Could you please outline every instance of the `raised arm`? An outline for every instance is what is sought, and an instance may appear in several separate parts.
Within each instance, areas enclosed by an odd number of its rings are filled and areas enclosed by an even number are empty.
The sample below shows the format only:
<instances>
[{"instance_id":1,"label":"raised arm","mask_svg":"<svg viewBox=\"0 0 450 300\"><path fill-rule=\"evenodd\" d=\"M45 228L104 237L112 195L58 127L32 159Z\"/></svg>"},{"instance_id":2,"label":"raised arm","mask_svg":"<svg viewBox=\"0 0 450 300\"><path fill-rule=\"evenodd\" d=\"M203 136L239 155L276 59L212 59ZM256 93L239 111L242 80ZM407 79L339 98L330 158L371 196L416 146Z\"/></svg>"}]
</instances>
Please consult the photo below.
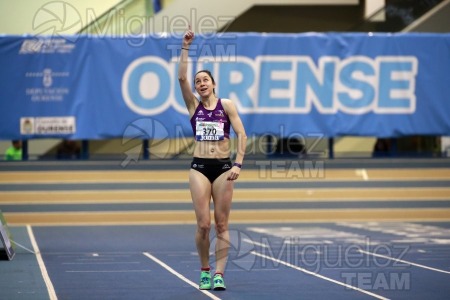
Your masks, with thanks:
<instances>
[{"instance_id":1,"label":"raised arm","mask_svg":"<svg viewBox=\"0 0 450 300\"><path fill-rule=\"evenodd\" d=\"M189 27L185 34L183 38L181 52L179 61L178 78L182 94L184 100L190 116L194 114L198 102L195 96L192 91L191 85L189 81L187 76L188 60L188 51L191 44L194 38L194 34L192 30L190 24Z\"/></svg>"}]
</instances>

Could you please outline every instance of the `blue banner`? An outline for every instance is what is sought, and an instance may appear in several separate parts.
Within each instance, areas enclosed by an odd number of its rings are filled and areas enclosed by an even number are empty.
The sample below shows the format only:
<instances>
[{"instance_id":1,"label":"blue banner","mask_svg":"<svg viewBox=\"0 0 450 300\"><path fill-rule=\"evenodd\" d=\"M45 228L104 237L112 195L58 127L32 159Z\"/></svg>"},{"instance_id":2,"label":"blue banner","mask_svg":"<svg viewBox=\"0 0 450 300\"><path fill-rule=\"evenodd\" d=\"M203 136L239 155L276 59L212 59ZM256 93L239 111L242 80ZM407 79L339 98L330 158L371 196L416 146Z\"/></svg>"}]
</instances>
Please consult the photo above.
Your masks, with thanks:
<instances>
[{"instance_id":1,"label":"blue banner","mask_svg":"<svg viewBox=\"0 0 450 300\"><path fill-rule=\"evenodd\" d=\"M189 74L192 79L196 70L209 68L215 77L217 95L235 102L249 136L272 134L285 137L300 134L306 137L319 134L330 137L346 135L388 137L411 135L450 135L450 34L255 34L228 33L196 37L189 51L191 60ZM129 137L164 138L193 136L184 102L178 85L177 70L181 38L161 35L138 38L78 36L65 37L0 36L0 139L22 139L51 137L73 139L100 139Z\"/></svg>"}]
</instances>

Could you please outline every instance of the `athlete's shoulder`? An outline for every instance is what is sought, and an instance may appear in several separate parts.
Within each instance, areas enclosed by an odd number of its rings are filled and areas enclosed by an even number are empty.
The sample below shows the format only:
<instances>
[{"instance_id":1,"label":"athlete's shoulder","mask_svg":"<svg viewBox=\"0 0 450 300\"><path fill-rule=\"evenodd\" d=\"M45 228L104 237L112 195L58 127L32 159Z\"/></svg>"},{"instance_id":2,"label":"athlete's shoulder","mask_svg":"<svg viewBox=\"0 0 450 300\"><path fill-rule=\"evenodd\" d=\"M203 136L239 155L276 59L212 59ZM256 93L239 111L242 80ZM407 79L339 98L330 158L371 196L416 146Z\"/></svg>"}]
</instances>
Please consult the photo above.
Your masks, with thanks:
<instances>
[{"instance_id":1,"label":"athlete's shoulder","mask_svg":"<svg viewBox=\"0 0 450 300\"><path fill-rule=\"evenodd\" d=\"M224 98L220 98L220 100L222 104L223 107L226 108L232 106L230 107L234 107L234 102L233 104L232 100Z\"/></svg>"},{"instance_id":2,"label":"athlete's shoulder","mask_svg":"<svg viewBox=\"0 0 450 300\"><path fill-rule=\"evenodd\" d=\"M233 101L229 99L221 99L222 106L227 114L228 115L234 115L238 112L237 111L236 107Z\"/></svg>"}]
</instances>

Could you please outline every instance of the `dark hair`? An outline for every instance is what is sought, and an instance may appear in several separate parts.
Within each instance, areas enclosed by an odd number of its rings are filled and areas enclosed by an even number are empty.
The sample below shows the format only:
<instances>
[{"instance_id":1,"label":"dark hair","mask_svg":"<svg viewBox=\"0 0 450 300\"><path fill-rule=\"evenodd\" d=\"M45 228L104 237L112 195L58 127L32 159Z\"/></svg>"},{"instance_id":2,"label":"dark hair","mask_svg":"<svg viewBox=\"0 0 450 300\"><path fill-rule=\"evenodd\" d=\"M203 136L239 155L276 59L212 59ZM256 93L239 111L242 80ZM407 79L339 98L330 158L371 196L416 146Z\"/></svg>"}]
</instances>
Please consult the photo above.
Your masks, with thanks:
<instances>
[{"instance_id":1,"label":"dark hair","mask_svg":"<svg viewBox=\"0 0 450 300\"><path fill-rule=\"evenodd\" d=\"M194 81L195 83L195 78L198 74L203 72L207 74L211 79L212 83L215 84L215 82L214 78L209 70L205 69L203 70L201 70L197 72L196 73L194 77ZM215 95L215 90L213 87L213 92Z\"/></svg>"}]
</instances>

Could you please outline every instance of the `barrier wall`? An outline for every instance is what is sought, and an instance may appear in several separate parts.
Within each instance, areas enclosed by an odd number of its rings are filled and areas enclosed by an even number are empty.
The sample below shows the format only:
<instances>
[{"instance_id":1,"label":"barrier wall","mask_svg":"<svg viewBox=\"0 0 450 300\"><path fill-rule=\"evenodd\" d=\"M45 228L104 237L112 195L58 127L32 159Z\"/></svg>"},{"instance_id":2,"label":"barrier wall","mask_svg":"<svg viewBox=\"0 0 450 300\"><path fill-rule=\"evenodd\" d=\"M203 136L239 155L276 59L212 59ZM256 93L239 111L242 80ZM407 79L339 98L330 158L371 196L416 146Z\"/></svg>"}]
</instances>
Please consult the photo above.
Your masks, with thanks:
<instances>
[{"instance_id":1,"label":"barrier wall","mask_svg":"<svg viewBox=\"0 0 450 300\"><path fill-rule=\"evenodd\" d=\"M273 134L279 136L302 135L306 137L322 136L331 137L344 135L390 137L409 135L450 135L450 34L286 34L239 34L229 33L196 37L190 51L192 62L189 72L192 77L196 70L207 68L213 72L217 83L216 92L220 97L234 99L249 135ZM180 49L180 37L151 36L147 37L108 37L76 36L39 38L30 36L2 36L0 40L0 139L62 138L71 139L104 139L120 137L165 138L193 136L177 79L177 62Z\"/></svg>"}]
</instances>

